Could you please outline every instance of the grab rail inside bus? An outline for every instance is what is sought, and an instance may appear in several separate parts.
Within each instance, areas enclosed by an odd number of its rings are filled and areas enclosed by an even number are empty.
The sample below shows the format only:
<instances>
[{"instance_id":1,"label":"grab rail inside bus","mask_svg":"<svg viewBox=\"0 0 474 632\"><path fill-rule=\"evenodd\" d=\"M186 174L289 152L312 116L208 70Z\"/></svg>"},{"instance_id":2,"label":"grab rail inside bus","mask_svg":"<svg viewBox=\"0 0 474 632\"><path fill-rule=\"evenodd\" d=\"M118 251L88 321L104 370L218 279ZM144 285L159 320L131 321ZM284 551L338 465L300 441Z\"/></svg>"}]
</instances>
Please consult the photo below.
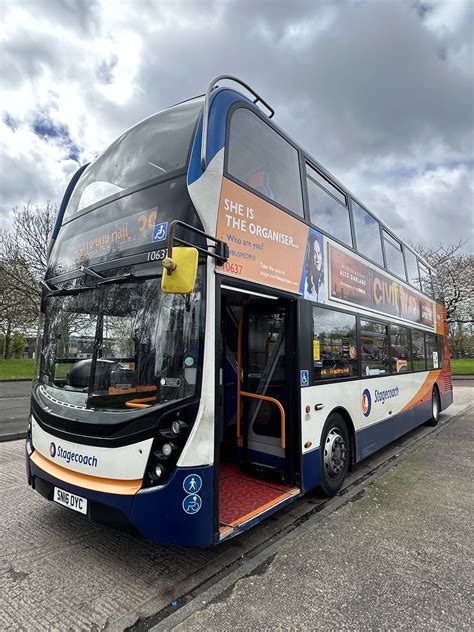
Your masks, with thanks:
<instances>
[{"instance_id":1,"label":"grab rail inside bus","mask_svg":"<svg viewBox=\"0 0 474 632\"><path fill-rule=\"evenodd\" d=\"M204 172L206 168L207 144L208 129L209 107L210 98L212 91L218 86L216 85L219 81L226 80L236 82L242 86L255 97L253 101L254 104L261 103L270 111L269 118L273 117L275 113L274 109L254 90L246 83L235 76L227 75L220 75L213 80L209 85L205 96L203 114L202 136L201 143L201 167Z\"/></svg>"},{"instance_id":2,"label":"grab rail inside bus","mask_svg":"<svg viewBox=\"0 0 474 632\"><path fill-rule=\"evenodd\" d=\"M263 401L267 401L276 405L280 412L281 424L281 448L285 449L286 443L285 439L286 425L286 417L284 409L282 405L277 399L267 396L242 391L240 387L241 375L242 340L243 336L244 316L245 302L241 307L241 311L238 326L237 353L237 378L238 382L237 393L236 430L237 438L237 446L242 447L241 416L241 397L243 396Z\"/></svg>"},{"instance_id":3,"label":"grab rail inside bus","mask_svg":"<svg viewBox=\"0 0 474 632\"><path fill-rule=\"evenodd\" d=\"M125 406L129 408L147 408L151 406L151 403L143 403L146 402L156 402L158 397L154 396L153 397L143 398L138 399L128 400L125 402Z\"/></svg>"},{"instance_id":4,"label":"grab rail inside bus","mask_svg":"<svg viewBox=\"0 0 474 632\"><path fill-rule=\"evenodd\" d=\"M278 408L280 412L281 424L281 448L285 450L285 433L286 421L285 412L283 407L281 403L276 399L271 397L258 394L251 393L244 391L239 390L239 395L263 401L266 401L275 404ZM238 435L237 437L239 444L241 439L240 432L241 434L240 424L238 424Z\"/></svg>"}]
</instances>

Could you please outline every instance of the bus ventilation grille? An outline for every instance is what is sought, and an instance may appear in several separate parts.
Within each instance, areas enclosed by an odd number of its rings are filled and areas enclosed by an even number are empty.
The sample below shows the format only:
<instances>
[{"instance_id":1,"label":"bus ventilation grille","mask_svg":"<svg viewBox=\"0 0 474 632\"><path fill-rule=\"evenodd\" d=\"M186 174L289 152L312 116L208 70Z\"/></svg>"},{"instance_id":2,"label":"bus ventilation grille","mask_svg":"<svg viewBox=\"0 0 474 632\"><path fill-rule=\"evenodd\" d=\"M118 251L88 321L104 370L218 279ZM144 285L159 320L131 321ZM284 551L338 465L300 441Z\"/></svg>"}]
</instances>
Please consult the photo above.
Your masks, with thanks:
<instances>
[{"instance_id":1,"label":"bus ventilation grille","mask_svg":"<svg viewBox=\"0 0 474 632\"><path fill-rule=\"evenodd\" d=\"M450 375L448 375L444 377L444 381L445 391L451 391L452 389L452 380Z\"/></svg>"}]
</instances>

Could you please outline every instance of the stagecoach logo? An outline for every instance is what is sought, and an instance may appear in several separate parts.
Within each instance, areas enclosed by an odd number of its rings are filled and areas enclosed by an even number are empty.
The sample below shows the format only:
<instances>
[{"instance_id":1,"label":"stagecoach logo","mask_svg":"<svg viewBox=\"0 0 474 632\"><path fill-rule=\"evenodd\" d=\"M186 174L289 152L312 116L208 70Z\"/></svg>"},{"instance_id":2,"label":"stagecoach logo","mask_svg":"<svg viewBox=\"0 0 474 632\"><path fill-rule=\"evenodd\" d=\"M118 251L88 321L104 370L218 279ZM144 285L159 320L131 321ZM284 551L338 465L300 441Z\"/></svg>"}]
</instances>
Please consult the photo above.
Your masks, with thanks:
<instances>
[{"instance_id":1,"label":"stagecoach logo","mask_svg":"<svg viewBox=\"0 0 474 632\"><path fill-rule=\"evenodd\" d=\"M71 451L72 450L65 450L61 445L55 446L57 445L52 441L49 447L49 451L51 458L55 458L62 459L68 464L72 462L78 463L87 466L96 468L98 464L98 460L96 456L92 456Z\"/></svg>"},{"instance_id":2,"label":"stagecoach logo","mask_svg":"<svg viewBox=\"0 0 474 632\"><path fill-rule=\"evenodd\" d=\"M374 398L374 403L385 405L386 400L399 397L400 391L398 386L389 389L381 390L375 389ZM370 414L372 406L372 398L369 389L365 389L362 394L361 405L362 411L365 417L368 417Z\"/></svg>"},{"instance_id":3,"label":"stagecoach logo","mask_svg":"<svg viewBox=\"0 0 474 632\"><path fill-rule=\"evenodd\" d=\"M371 395L369 390L365 389L362 394L361 407L362 405L362 411L365 417L369 417L371 410Z\"/></svg>"}]
</instances>

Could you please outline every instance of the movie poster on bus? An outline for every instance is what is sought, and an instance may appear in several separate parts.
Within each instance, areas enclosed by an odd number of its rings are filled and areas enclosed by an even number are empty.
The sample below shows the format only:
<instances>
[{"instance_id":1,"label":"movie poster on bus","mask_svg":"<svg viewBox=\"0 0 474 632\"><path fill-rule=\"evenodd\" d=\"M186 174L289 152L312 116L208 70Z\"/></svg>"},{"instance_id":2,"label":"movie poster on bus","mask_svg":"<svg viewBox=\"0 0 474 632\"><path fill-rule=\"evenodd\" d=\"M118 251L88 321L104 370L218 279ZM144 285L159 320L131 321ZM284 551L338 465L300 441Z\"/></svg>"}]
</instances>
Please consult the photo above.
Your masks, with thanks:
<instances>
[{"instance_id":1,"label":"movie poster on bus","mask_svg":"<svg viewBox=\"0 0 474 632\"><path fill-rule=\"evenodd\" d=\"M434 302L421 296L378 270L345 253L330 245L329 249L330 285L330 297L338 299L390 315L396 316L409 321L435 328L435 321Z\"/></svg>"},{"instance_id":2,"label":"movie poster on bus","mask_svg":"<svg viewBox=\"0 0 474 632\"><path fill-rule=\"evenodd\" d=\"M296 293L300 292L301 276L307 242L308 228L305 224L230 180L224 178L221 193L217 223L216 237L228 243L230 254L229 260L222 266L215 268L218 272Z\"/></svg>"}]
</instances>

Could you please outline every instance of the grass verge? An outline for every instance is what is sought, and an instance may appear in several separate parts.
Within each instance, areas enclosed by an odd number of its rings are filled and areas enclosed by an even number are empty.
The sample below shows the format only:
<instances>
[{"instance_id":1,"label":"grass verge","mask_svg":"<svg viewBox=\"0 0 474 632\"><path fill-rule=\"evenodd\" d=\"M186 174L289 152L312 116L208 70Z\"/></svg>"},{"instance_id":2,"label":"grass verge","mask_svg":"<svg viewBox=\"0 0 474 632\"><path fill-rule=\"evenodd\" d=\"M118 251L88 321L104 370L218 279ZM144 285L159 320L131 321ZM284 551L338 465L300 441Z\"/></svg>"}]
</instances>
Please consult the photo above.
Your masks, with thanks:
<instances>
[{"instance_id":1,"label":"grass verge","mask_svg":"<svg viewBox=\"0 0 474 632\"><path fill-rule=\"evenodd\" d=\"M34 374L35 366L35 359L8 359L6 360L0 359L0 380L4 380L28 378L32 379Z\"/></svg>"},{"instance_id":2,"label":"grass verge","mask_svg":"<svg viewBox=\"0 0 474 632\"><path fill-rule=\"evenodd\" d=\"M465 358L461 359L451 359L451 366L453 375L474 375L474 358Z\"/></svg>"}]
</instances>

